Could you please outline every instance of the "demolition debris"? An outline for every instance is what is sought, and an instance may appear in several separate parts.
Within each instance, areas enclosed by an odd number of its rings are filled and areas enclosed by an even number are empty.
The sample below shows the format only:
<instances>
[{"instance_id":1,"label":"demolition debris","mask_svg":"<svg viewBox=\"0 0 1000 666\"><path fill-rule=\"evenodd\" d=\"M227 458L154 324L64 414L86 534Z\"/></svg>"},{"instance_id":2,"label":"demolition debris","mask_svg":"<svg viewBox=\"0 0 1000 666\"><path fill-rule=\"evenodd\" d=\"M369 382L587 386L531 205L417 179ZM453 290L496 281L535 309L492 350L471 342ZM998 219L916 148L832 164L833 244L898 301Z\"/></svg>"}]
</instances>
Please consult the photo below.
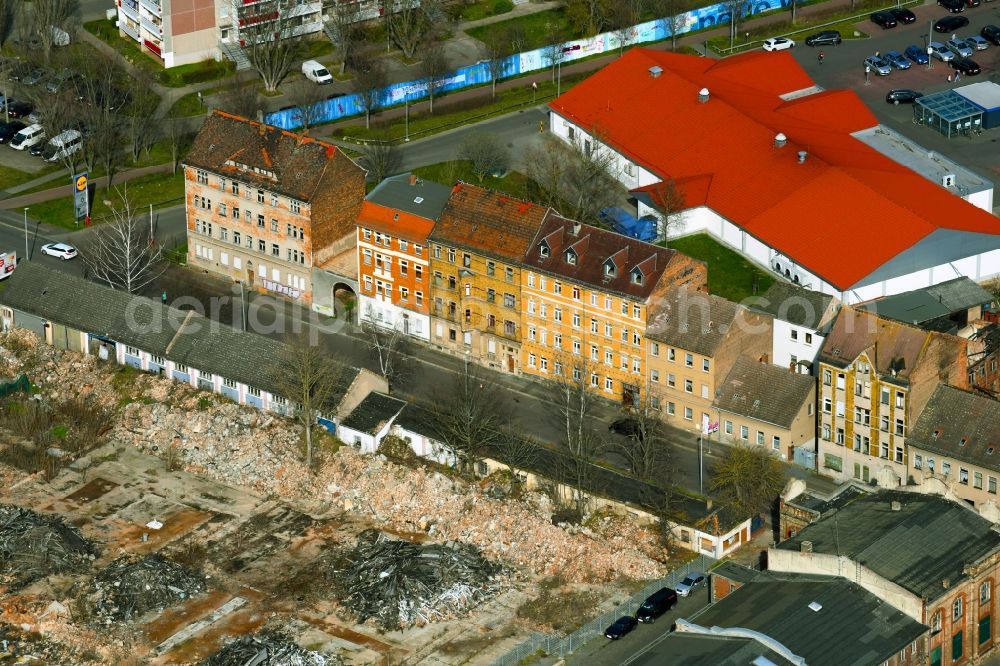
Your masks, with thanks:
<instances>
[{"instance_id":1,"label":"demolition debris","mask_svg":"<svg viewBox=\"0 0 1000 666\"><path fill-rule=\"evenodd\" d=\"M95 614L106 624L140 617L151 611L164 609L206 590L204 576L198 572L154 554L141 558L129 554L117 559L96 575L92 585L94 591L92 604Z\"/></svg>"},{"instance_id":2,"label":"demolition debris","mask_svg":"<svg viewBox=\"0 0 1000 666\"><path fill-rule=\"evenodd\" d=\"M251 636L241 636L230 642L216 653L202 662L200 666L339 666L342 662L338 657L328 657L316 652L301 648L286 635L276 631L270 631Z\"/></svg>"},{"instance_id":3,"label":"demolition debris","mask_svg":"<svg viewBox=\"0 0 1000 666\"><path fill-rule=\"evenodd\" d=\"M42 514L24 508L0 504L0 582L13 591L54 573L83 572L95 558L97 551L93 545L83 537L77 529L66 524L59 516Z\"/></svg>"},{"instance_id":4,"label":"demolition debris","mask_svg":"<svg viewBox=\"0 0 1000 666\"><path fill-rule=\"evenodd\" d=\"M392 538L377 530L365 530L359 534L357 545L342 555L342 567L332 571L333 584L343 604L356 614L360 623L374 618L382 628L394 630L420 622L426 623L456 617L499 591L501 566L486 560L476 546L451 541L441 544L420 545Z\"/></svg>"}]
</instances>

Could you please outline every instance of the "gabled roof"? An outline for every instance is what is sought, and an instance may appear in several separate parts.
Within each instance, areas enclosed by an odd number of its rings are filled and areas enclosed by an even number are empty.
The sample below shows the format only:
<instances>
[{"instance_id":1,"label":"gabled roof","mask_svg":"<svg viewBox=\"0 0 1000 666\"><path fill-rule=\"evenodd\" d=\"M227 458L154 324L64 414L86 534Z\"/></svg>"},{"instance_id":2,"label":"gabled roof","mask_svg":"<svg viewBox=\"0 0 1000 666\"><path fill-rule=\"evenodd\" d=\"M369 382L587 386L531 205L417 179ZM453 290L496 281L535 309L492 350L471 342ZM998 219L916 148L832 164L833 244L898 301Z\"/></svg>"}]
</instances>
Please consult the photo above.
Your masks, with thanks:
<instances>
[{"instance_id":1,"label":"gabled roof","mask_svg":"<svg viewBox=\"0 0 1000 666\"><path fill-rule=\"evenodd\" d=\"M746 356L742 356L737 359L725 380L717 389L717 395L713 404L721 410L785 428L791 427L803 404L810 399L815 387L815 377L792 372L788 369L757 361Z\"/></svg>"},{"instance_id":2,"label":"gabled roof","mask_svg":"<svg viewBox=\"0 0 1000 666\"><path fill-rule=\"evenodd\" d=\"M397 417L407 404L406 402L382 393L371 392L342 420L341 426L369 434L376 434L389 422Z\"/></svg>"},{"instance_id":3,"label":"gabled roof","mask_svg":"<svg viewBox=\"0 0 1000 666\"><path fill-rule=\"evenodd\" d=\"M451 193L451 188L432 181L425 180L408 173L386 178L380 183L366 196L366 200L375 204L429 220L438 220L446 205Z\"/></svg>"},{"instance_id":4,"label":"gabled roof","mask_svg":"<svg viewBox=\"0 0 1000 666\"><path fill-rule=\"evenodd\" d=\"M649 314L646 335L648 339L656 341L705 356L712 357L720 345L732 331L735 321L746 314L745 308L724 298L684 287L671 289L656 301Z\"/></svg>"},{"instance_id":5,"label":"gabled roof","mask_svg":"<svg viewBox=\"0 0 1000 666\"><path fill-rule=\"evenodd\" d=\"M702 287L703 276L694 267L700 263L676 251L654 245L610 231L572 221L553 214L546 217L522 259L525 268L531 268L606 292L621 294L637 300L646 300L658 285L670 266L669 278L675 286L690 284L695 289ZM685 261L691 265L675 274L674 265L684 266ZM566 251L572 251L575 263L570 263L566 256ZM614 275L607 275L605 265L614 266ZM543 257L543 246L549 255Z\"/></svg>"},{"instance_id":6,"label":"gabled roof","mask_svg":"<svg viewBox=\"0 0 1000 666\"><path fill-rule=\"evenodd\" d=\"M299 201L310 202L316 196L320 183L326 179L341 180L344 174L363 171L335 145L221 111L216 109L204 121L184 162L188 166L234 177L266 190L283 194Z\"/></svg>"},{"instance_id":7,"label":"gabled roof","mask_svg":"<svg viewBox=\"0 0 1000 666\"><path fill-rule=\"evenodd\" d=\"M713 627L750 629L773 639L812 666L879 666L928 631L926 627L846 578L762 571L757 578L687 619L692 623L708 629Z\"/></svg>"},{"instance_id":8,"label":"gabled roof","mask_svg":"<svg viewBox=\"0 0 1000 666\"><path fill-rule=\"evenodd\" d=\"M430 236L431 240L463 248L512 262L520 262L550 209L479 186L460 182L453 187L448 202Z\"/></svg>"},{"instance_id":9,"label":"gabled roof","mask_svg":"<svg viewBox=\"0 0 1000 666\"><path fill-rule=\"evenodd\" d=\"M419 244L425 244L428 236L434 227L435 221L397 209L377 204L371 201L366 200L362 204L357 220L358 226L378 231Z\"/></svg>"},{"instance_id":10,"label":"gabled roof","mask_svg":"<svg viewBox=\"0 0 1000 666\"><path fill-rule=\"evenodd\" d=\"M916 595L932 601L948 593L966 577L965 568L1000 550L1000 536L993 524L966 505L937 496L903 491L884 490L877 493L861 495L836 511L829 512L791 538L778 545L779 549L799 551L803 541L811 541L813 552L846 556ZM898 511L892 508L894 502L898 503Z\"/></svg>"},{"instance_id":11,"label":"gabled roof","mask_svg":"<svg viewBox=\"0 0 1000 666\"><path fill-rule=\"evenodd\" d=\"M939 335L891 320L881 318L866 311L845 307L840 310L820 353L820 360L841 367L851 364L862 352L867 352L878 373L884 376L892 375L907 380L914 370L931 335Z\"/></svg>"},{"instance_id":12,"label":"gabled roof","mask_svg":"<svg viewBox=\"0 0 1000 666\"><path fill-rule=\"evenodd\" d=\"M939 385L907 435L907 443L911 446L990 469L1000 471L1000 402L984 395L968 392L946 385Z\"/></svg>"},{"instance_id":13,"label":"gabled roof","mask_svg":"<svg viewBox=\"0 0 1000 666\"><path fill-rule=\"evenodd\" d=\"M550 103L553 110L661 178L676 181L691 206L704 204L840 290L847 290L938 229L1000 236L1000 220L876 151L850 134L879 125L876 119L854 92L846 91L811 92L814 84L790 53L751 52L719 60L638 48L627 53ZM788 143L777 148L776 134L785 134ZM709 101L699 102L699 90L708 88ZM655 66L663 70L656 78L648 71ZM874 221L878 224L878 236L871 236ZM812 94L792 95L803 90Z\"/></svg>"},{"instance_id":14,"label":"gabled roof","mask_svg":"<svg viewBox=\"0 0 1000 666\"><path fill-rule=\"evenodd\" d=\"M880 316L916 325L928 322L989 303L993 300L993 295L968 277L960 277L936 285L889 296L865 303L861 307Z\"/></svg>"},{"instance_id":15,"label":"gabled roof","mask_svg":"<svg viewBox=\"0 0 1000 666\"><path fill-rule=\"evenodd\" d=\"M748 303L753 309L767 313L779 319L795 325L819 331L827 319L827 312L834 300L832 296L805 288L777 278L768 290L758 297L753 297Z\"/></svg>"}]
</instances>

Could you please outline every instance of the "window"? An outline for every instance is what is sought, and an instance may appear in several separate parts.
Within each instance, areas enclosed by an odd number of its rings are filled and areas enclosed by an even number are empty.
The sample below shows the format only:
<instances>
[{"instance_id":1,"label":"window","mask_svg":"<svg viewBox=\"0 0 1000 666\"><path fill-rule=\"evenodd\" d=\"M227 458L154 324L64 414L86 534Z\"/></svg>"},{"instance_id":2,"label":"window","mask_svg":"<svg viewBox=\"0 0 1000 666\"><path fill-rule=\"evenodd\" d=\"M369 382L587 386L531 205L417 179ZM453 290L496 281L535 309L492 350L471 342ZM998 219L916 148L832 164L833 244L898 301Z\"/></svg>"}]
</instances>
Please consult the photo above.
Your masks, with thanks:
<instances>
[{"instance_id":1,"label":"window","mask_svg":"<svg viewBox=\"0 0 1000 666\"><path fill-rule=\"evenodd\" d=\"M272 233L278 233L278 228L279 230L277 219L272 218L270 222L270 229Z\"/></svg>"},{"instance_id":2,"label":"window","mask_svg":"<svg viewBox=\"0 0 1000 666\"><path fill-rule=\"evenodd\" d=\"M726 420L724 424L725 433L728 435L732 435L733 433L733 422L730 420Z\"/></svg>"},{"instance_id":3,"label":"window","mask_svg":"<svg viewBox=\"0 0 1000 666\"><path fill-rule=\"evenodd\" d=\"M921 469L923 462L922 456L919 454L914 454L914 460L913 465L915 469Z\"/></svg>"},{"instance_id":4,"label":"window","mask_svg":"<svg viewBox=\"0 0 1000 666\"><path fill-rule=\"evenodd\" d=\"M301 214L301 205L299 201L291 200L290 204L291 212L294 214Z\"/></svg>"},{"instance_id":5,"label":"window","mask_svg":"<svg viewBox=\"0 0 1000 666\"><path fill-rule=\"evenodd\" d=\"M581 293L579 288L574 286L573 288L572 286L572 298L575 300L580 300L580 295Z\"/></svg>"},{"instance_id":6,"label":"window","mask_svg":"<svg viewBox=\"0 0 1000 666\"><path fill-rule=\"evenodd\" d=\"M541 357L540 360L540 369L543 373L548 371L548 361L546 357Z\"/></svg>"},{"instance_id":7,"label":"window","mask_svg":"<svg viewBox=\"0 0 1000 666\"><path fill-rule=\"evenodd\" d=\"M846 376L842 373L838 373L837 377L836 386L838 390L844 390L846 383Z\"/></svg>"},{"instance_id":8,"label":"window","mask_svg":"<svg viewBox=\"0 0 1000 666\"><path fill-rule=\"evenodd\" d=\"M828 414L832 412L832 399L828 397L823 399L823 412Z\"/></svg>"},{"instance_id":9,"label":"window","mask_svg":"<svg viewBox=\"0 0 1000 666\"><path fill-rule=\"evenodd\" d=\"M557 307L554 310L554 320L558 322L562 322L562 312L561 308ZM544 315L544 304L543 305L543 317ZM577 324L578 326L578 321Z\"/></svg>"},{"instance_id":10,"label":"window","mask_svg":"<svg viewBox=\"0 0 1000 666\"><path fill-rule=\"evenodd\" d=\"M740 430L740 438L746 442L749 438L749 428L745 425L741 425Z\"/></svg>"},{"instance_id":11,"label":"window","mask_svg":"<svg viewBox=\"0 0 1000 666\"><path fill-rule=\"evenodd\" d=\"M942 611L939 610L932 616L930 625L932 634L936 633L941 631L942 617Z\"/></svg>"},{"instance_id":12,"label":"window","mask_svg":"<svg viewBox=\"0 0 1000 666\"><path fill-rule=\"evenodd\" d=\"M241 233L237 231L233 231L233 243L237 245L241 245Z\"/></svg>"},{"instance_id":13,"label":"window","mask_svg":"<svg viewBox=\"0 0 1000 666\"><path fill-rule=\"evenodd\" d=\"M973 487L981 490L983 487L983 476L981 472L974 472L973 477Z\"/></svg>"},{"instance_id":14,"label":"window","mask_svg":"<svg viewBox=\"0 0 1000 666\"><path fill-rule=\"evenodd\" d=\"M797 341L798 339L798 333L796 329L791 329L790 334L791 340L793 341Z\"/></svg>"},{"instance_id":15,"label":"window","mask_svg":"<svg viewBox=\"0 0 1000 666\"><path fill-rule=\"evenodd\" d=\"M513 268L509 267L505 267L505 281L509 283L513 283L514 273Z\"/></svg>"},{"instance_id":16,"label":"window","mask_svg":"<svg viewBox=\"0 0 1000 666\"><path fill-rule=\"evenodd\" d=\"M276 257L281 255L280 254L280 248L278 244L272 244L271 247L271 255Z\"/></svg>"},{"instance_id":17,"label":"window","mask_svg":"<svg viewBox=\"0 0 1000 666\"><path fill-rule=\"evenodd\" d=\"M689 407L685 407L684 410L684 419L687 420L693 420L693 409Z\"/></svg>"},{"instance_id":18,"label":"window","mask_svg":"<svg viewBox=\"0 0 1000 666\"><path fill-rule=\"evenodd\" d=\"M257 224L258 228L264 228L265 224L265 217L261 214L257 214ZM370 230L365 230L365 239L370 240L371 233Z\"/></svg>"},{"instance_id":19,"label":"window","mask_svg":"<svg viewBox=\"0 0 1000 666\"><path fill-rule=\"evenodd\" d=\"M829 370L823 370L823 384L829 387L832 383L832 372Z\"/></svg>"},{"instance_id":20,"label":"window","mask_svg":"<svg viewBox=\"0 0 1000 666\"><path fill-rule=\"evenodd\" d=\"M613 337L613 329L611 324L605 321L604 330L604 335L607 337ZM595 322L597 320L591 320Z\"/></svg>"},{"instance_id":21,"label":"window","mask_svg":"<svg viewBox=\"0 0 1000 666\"><path fill-rule=\"evenodd\" d=\"M528 361L528 366L532 368L536 368L536 358L535 354L531 353L533 354L529 354Z\"/></svg>"},{"instance_id":22,"label":"window","mask_svg":"<svg viewBox=\"0 0 1000 666\"><path fill-rule=\"evenodd\" d=\"M613 389L613 381L611 377L606 377L605 380L605 390L608 391L612 391Z\"/></svg>"},{"instance_id":23,"label":"window","mask_svg":"<svg viewBox=\"0 0 1000 666\"><path fill-rule=\"evenodd\" d=\"M232 217L238 220L240 217L240 210L238 206L233 206L232 211Z\"/></svg>"},{"instance_id":24,"label":"window","mask_svg":"<svg viewBox=\"0 0 1000 666\"><path fill-rule=\"evenodd\" d=\"M989 476L987 480L987 489L989 493L993 494L997 494L997 477Z\"/></svg>"},{"instance_id":25,"label":"window","mask_svg":"<svg viewBox=\"0 0 1000 666\"><path fill-rule=\"evenodd\" d=\"M813 335L810 333L805 333L805 342L807 345L811 345L813 340Z\"/></svg>"},{"instance_id":26,"label":"window","mask_svg":"<svg viewBox=\"0 0 1000 666\"><path fill-rule=\"evenodd\" d=\"M605 356L604 360L605 364L610 365L614 364L613 363L613 354L611 351L607 350L605 352Z\"/></svg>"},{"instance_id":27,"label":"window","mask_svg":"<svg viewBox=\"0 0 1000 666\"><path fill-rule=\"evenodd\" d=\"M456 250L450 247L447 251L447 261L454 264L456 260Z\"/></svg>"},{"instance_id":28,"label":"window","mask_svg":"<svg viewBox=\"0 0 1000 666\"><path fill-rule=\"evenodd\" d=\"M471 267L471 255L467 254L468 253L463 253L463 266L467 268Z\"/></svg>"},{"instance_id":29,"label":"window","mask_svg":"<svg viewBox=\"0 0 1000 666\"><path fill-rule=\"evenodd\" d=\"M556 349L562 349L562 334L557 333L553 335L553 347Z\"/></svg>"},{"instance_id":30,"label":"window","mask_svg":"<svg viewBox=\"0 0 1000 666\"><path fill-rule=\"evenodd\" d=\"M896 395L895 406L900 409L904 408L905 404L905 393L897 390Z\"/></svg>"},{"instance_id":31,"label":"window","mask_svg":"<svg viewBox=\"0 0 1000 666\"><path fill-rule=\"evenodd\" d=\"M495 276L495 262L490 261L487 264L486 272L487 276ZM532 277L532 287L533 285L533 274Z\"/></svg>"},{"instance_id":32,"label":"window","mask_svg":"<svg viewBox=\"0 0 1000 666\"><path fill-rule=\"evenodd\" d=\"M196 173L197 178L197 182L201 184L208 184L208 176L207 172L200 170L199 169Z\"/></svg>"},{"instance_id":33,"label":"window","mask_svg":"<svg viewBox=\"0 0 1000 666\"><path fill-rule=\"evenodd\" d=\"M217 208L219 215L224 217L227 216L227 204L221 201Z\"/></svg>"},{"instance_id":34,"label":"window","mask_svg":"<svg viewBox=\"0 0 1000 666\"><path fill-rule=\"evenodd\" d=\"M545 258L549 257L550 253L550 248L545 244L543 243L539 245L539 255L541 258Z\"/></svg>"},{"instance_id":35,"label":"window","mask_svg":"<svg viewBox=\"0 0 1000 666\"><path fill-rule=\"evenodd\" d=\"M709 372L710 367L710 363L709 359L703 359L702 364L702 368L703 372Z\"/></svg>"},{"instance_id":36,"label":"window","mask_svg":"<svg viewBox=\"0 0 1000 666\"><path fill-rule=\"evenodd\" d=\"M693 367L693 355L690 353L686 353L685 356L685 363L686 367Z\"/></svg>"},{"instance_id":37,"label":"window","mask_svg":"<svg viewBox=\"0 0 1000 666\"><path fill-rule=\"evenodd\" d=\"M903 436L905 431L904 420L901 418L897 418L895 421L895 434L899 436Z\"/></svg>"},{"instance_id":38,"label":"window","mask_svg":"<svg viewBox=\"0 0 1000 666\"><path fill-rule=\"evenodd\" d=\"M555 281L553 285L553 290L555 294L561 294L562 292L562 286L560 282L559 281Z\"/></svg>"},{"instance_id":39,"label":"window","mask_svg":"<svg viewBox=\"0 0 1000 666\"><path fill-rule=\"evenodd\" d=\"M667 406L667 411L668 415L673 416L675 415L676 407L675 403L673 402L668 401Z\"/></svg>"},{"instance_id":40,"label":"window","mask_svg":"<svg viewBox=\"0 0 1000 666\"><path fill-rule=\"evenodd\" d=\"M964 637L962 631L958 631L953 635L952 642L952 661L955 662L959 660L963 657L964 649Z\"/></svg>"},{"instance_id":41,"label":"window","mask_svg":"<svg viewBox=\"0 0 1000 666\"><path fill-rule=\"evenodd\" d=\"M652 382L654 382L658 383L660 378L658 370L655 370L655 369L650 371L650 378Z\"/></svg>"},{"instance_id":42,"label":"window","mask_svg":"<svg viewBox=\"0 0 1000 666\"><path fill-rule=\"evenodd\" d=\"M959 476L959 480L961 484L968 485L969 475L968 470L964 468L960 468ZM944 465L949 463L943 463L942 467L944 468Z\"/></svg>"},{"instance_id":43,"label":"window","mask_svg":"<svg viewBox=\"0 0 1000 666\"><path fill-rule=\"evenodd\" d=\"M979 599L981 605L985 605L990 601L991 595L991 581L985 581L981 583L979 590Z\"/></svg>"},{"instance_id":44,"label":"window","mask_svg":"<svg viewBox=\"0 0 1000 666\"><path fill-rule=\"evenodd\" d=\"M776 435L775 434L772 438L772 446L773 450L778 451L780 450L780 437Z\"/></svg>"},{"instance_id":45,"label":"window","mask_svg":"<svg viewBox=\"0 0 1000 666\"><path fill-rule=\"evenodd\" d=\"M659 343L651 342L650 345L650 354L655 357L659 357Z\"/></svg>"},{"instance_id":46,"label":"window","mask_svg":"<svg viewBox=\"0 0 1000 666\"><path fill-rule=\"evenodd\" d=\"M684 388L685 392L689 393L693 393L693 381L689 379L685 379L684 382Z\"/></svg>"},{"instance_id":47,"label":"window","mask_svg":"<svg viewBox=\"0 0 1000 666\"><path fill-rule=\"evenodd\" d=\"M258 251L262 252L266 252L266 248L267 246L266 241L262 239L258 239Z\"/></svg>"},{"instance_id":48,"label":"window","mask_svg":"<svg viewBox=\"0 0 1000 666\"><path fill-rule=\"evenodd\" d=\"M668 360L671 361L675 361L676 355L676 350L673 348L669 348L668 351Z\"/></svg>"},{"instance_id":49,"label":"window","mask_svg":"<svg viewBox=\"0 0 1000 666\"><path fill-rule=\"evenodd\" d=\"M763 445L765 440L765 436L763 432L761 431L757 431L756 434L756 442L757 444L762 446Z\"/></svg>"},{"instance_id":50,"label":"window","mask_svg":"<svg viewBox=\"0 0 1000 666\"><path fill-rule=\"evenodd\" d=\"M830 441L832 432L830 424L822 424L822 432L821 436L824 441Z\"/></svg>"},{"instance_id":51,"label":"window","mask_svg":"<svg viewBox=\"0 0 1000 666\"><path fill-rule=\"evenodd\" d=\"M416 291L415 294L415 299L416 303L419 307L423 305L423 293L420 291Z\"/></svg>"},{"instance_id":52,"label":"window","mask_svg":"<svg viewBox=\"0 0 1000 666\"><path fill-rule=\"evenodd\" d=\"M845 444L845 430L842 428L836 428L836 443L842 446Z\"/></svg>"},{"instance_id":53,"label":"window","mask_svg":"<svg viewBox=\"0 0 1000 666\"><path fill-rule=\"evenodd\" d=\"M433 252L434 258L440 259L441 257L441 247L437 245L435 245L433 249Z\"/></svg>"},{"instance_id":54,"label":"window","mask_svg":"<svg viewBox=\"0 0 1000 666\"><path fill-rule=\"evenodd\" d=\"M408 299L409 290L405 287L400 286L399 290L400 294L400 299L403 301L407 301Z\"/></svg>"}]
</instances>

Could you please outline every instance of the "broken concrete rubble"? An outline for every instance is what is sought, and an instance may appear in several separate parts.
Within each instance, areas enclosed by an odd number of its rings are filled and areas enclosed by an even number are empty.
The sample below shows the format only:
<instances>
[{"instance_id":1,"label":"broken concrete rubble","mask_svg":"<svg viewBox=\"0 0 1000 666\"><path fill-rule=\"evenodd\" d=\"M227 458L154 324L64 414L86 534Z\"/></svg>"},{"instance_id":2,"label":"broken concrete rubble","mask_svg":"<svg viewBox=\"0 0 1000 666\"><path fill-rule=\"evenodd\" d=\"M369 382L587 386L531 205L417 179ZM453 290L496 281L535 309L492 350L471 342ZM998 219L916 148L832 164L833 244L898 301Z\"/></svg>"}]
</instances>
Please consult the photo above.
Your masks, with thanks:
<instances>
[{"instance_id":1,"label":"broken concrete rubble","mask_svg":"<svg viewBox=\"0 0 1000 666\"><path fill-rule=\"evenodd\" d=\"M343 662L335 656L326 656L314 651L303 649L292 641L288 636L276 631L267 631L249 636L241 636L230 642L215 654L202 662L199 666L338 666Z\"/></svg>"},{"instance_id":2,"label":"broken concrete rubble","mask_svg":"<svg viewBox=\"0 0 1000 666\"><path fill-rule=\"evenodd\" d=\"M0 582L10 590L16 590L34 581L54 573L83 572L88 568L98 552L94 545L85 539L76 528L68 525L58 516L38 513L28 509L0 504L0 564Z\"/></svg>"},{"instance_id":3,"label":"broken concrete rubble","mask_svg":"<svg viewBox=\"0 0 1000 666\"><path fill-rule=\"evenodd\" d=\"M140 558L130 555L120 557L98 573L92 583L91 601L98 622L106 624L136 619L151 611L164 609L206 590L205 575L155 554Z\"/></svg>"}]
</instances>

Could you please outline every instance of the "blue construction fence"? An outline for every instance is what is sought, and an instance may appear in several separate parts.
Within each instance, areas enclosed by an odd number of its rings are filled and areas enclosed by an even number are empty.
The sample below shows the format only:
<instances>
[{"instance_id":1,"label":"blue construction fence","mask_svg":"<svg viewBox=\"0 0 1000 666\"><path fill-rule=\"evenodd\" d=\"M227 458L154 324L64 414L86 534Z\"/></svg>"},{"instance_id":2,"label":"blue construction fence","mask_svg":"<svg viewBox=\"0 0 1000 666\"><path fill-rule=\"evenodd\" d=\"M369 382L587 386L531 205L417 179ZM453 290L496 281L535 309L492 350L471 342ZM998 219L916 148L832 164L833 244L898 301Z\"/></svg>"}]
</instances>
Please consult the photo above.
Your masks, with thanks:
<instances>
[{"instance_id":1,"label":"blue construction fence","mask_svg":"<svg viewBox=\"0 0 1000 666\"><path fill-rule=\"evenodd\" d=\"M677 35L730 23L730 3L719 3L683 13L677 21ZM565 63L619 49L619 37L613 32L606 32L595 36L566 42L562 46L561 62ZM499 80L548 68L552 65L552 47L546 47L512 55L505 59ZM315 125L365 113L359 95L351 94L319 102L315 113L311 115ZM490 83L491 79L489 67L485 62L460 68L452 75L438 82L435 88L437 94L455 91ZM416 80L391 84L380 91L379 108L420 101L428 97L427 80ZM642 23L632 27L627 37L626 44L633 45L664 40L671 36L671 19L667 17ZM302 125L302 111L292 108L269 114L264 118L267 123L286 129L296 129ZM741 6L741 17L791 6L792 0L749 0Z\"/></svg>"}]
</instances>

